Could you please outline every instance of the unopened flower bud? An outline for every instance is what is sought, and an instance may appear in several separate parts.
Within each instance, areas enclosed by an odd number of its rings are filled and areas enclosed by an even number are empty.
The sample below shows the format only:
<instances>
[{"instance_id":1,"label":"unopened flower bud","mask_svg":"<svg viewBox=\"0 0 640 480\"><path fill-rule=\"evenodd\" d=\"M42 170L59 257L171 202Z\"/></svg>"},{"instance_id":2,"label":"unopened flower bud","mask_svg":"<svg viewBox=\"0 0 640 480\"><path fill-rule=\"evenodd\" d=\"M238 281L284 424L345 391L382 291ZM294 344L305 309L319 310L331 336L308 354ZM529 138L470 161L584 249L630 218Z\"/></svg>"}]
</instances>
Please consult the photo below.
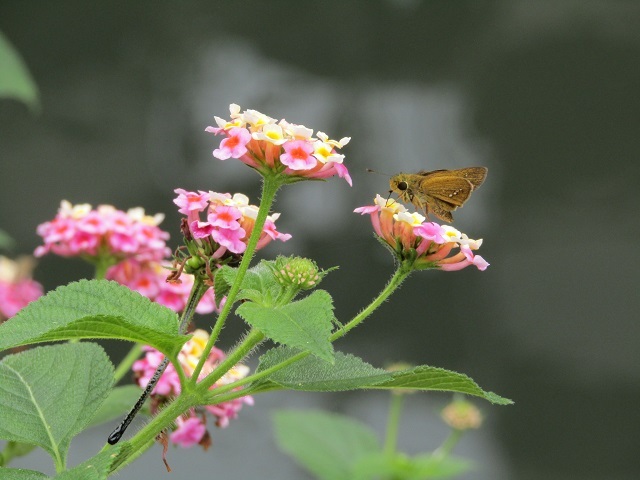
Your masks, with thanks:
<instances>
[{"instance_id":1,"label":"unopened flower bud","mask_svg":"<svg viewBox=\"0 0 640 480\"><path fill-rule=\"evenodd\" d=\"M284 286L295 286L303 290L315 288L321 280L322 275L314 261L300 257L278 257L275 263L274 274L280 284Z\"/></svg>"},{"instance_id":2,"label":"unopened flower bud","mask_svg":"<svg viewBox=\"0 0 640 480\"><path fill-rule=\"evenodd\" d=\"M481 426L483 418L478 408L470 402L463 400L454 400L442 410L441 415L443 419L448 425L457 430L477 429Z\"/></svg>"}]
</instances>

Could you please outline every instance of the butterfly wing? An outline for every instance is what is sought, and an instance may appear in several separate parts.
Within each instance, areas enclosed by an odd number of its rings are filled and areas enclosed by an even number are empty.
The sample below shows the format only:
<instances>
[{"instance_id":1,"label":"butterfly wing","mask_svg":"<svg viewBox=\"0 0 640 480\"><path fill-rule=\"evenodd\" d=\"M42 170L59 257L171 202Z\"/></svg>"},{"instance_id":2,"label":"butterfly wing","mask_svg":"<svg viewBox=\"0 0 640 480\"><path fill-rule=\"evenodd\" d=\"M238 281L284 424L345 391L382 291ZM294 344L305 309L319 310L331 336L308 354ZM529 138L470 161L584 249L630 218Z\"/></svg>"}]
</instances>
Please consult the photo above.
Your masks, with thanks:
<instances>
[{"instance_id":1,"label":"butterfly wing","mask_svg":"<svg viewBox=\"0 0 640 480\"><path fill-rule=\"evenodd\" d=\"M427 205L427 209L426 213L433 213L437 217L442 220L452 223L453 219L451 212L457 209L455 205L445 202L434 197L432 197Z\"/></svg>"},{"instance_id":2,"label":"butterfly wing","mask_svg":"<svg viewBox=\"0 0 640 480\"><path fill-rule=\"evenodd\" d=\"M473 185L474 189L482 185L487 176L488 170L486 167L469 167L461 169L447 170L442 169L431 171L422 171L418 172L419 175L430 176L435 178L453 176L462 178L468 180Z\"/></svg>"},{"instance_id":3,"label":"butterfly wing","mask_svg":"<svg viewBox=\"0 0 640 480\"><path fill-rule=\"evenodd\" d=\"M421 189L427 196L435 198L455 207L460 207L466 202L474 188L472 183L467 179L455 176L447 175L443 175L433 176L429 175L421 180Z\"/></svg>"}]
</instances>

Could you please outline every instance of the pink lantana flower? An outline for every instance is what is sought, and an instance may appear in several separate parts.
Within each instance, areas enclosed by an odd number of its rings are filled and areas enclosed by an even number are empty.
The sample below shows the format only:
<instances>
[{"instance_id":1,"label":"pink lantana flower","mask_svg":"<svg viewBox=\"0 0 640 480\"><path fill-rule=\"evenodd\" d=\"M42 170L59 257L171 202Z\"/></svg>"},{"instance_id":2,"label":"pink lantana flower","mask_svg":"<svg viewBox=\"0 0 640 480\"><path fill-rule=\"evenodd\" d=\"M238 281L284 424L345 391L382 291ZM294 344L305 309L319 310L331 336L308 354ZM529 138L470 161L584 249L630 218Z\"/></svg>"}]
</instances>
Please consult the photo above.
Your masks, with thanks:
<instances>
[{"instance_id":1,"label":"pink lantana flower","mask_svg":"<svg viewBox=\"0 0 640 480\"><path fill-rule=\"evenodd\" d=\"M147 346L143 347L146 352L144 358L133 363L132 369L135 374L136 381L141 388L146 388L158 367L163 362L164 356L162 353L151 347ZM165 396L178 395L181 390L180 380L173 364L169 363L162 375L151 392L151 396Z\"/></svg>"},{"instance_id":2,"label":"pink lantana flower","mask_svg":"<svg viewBox=\"0 0 640 480\"><path fill-rule=\"evenodd\" d=\"M239 158L247 153L247 145L251 140L251 133L245 128L234 126L227 131L227 138L223 139L219 148L213 151L213 156L221 160L225 160L231 158Z\"/></svg>"},{"instance_id":3,"label":"pink lantana flower","mask_svg":"<svg viewBox=\"0 0 640 480\"><path fill-rule=\"evenodd\" d=\"M206 210L209 200L209 193L202 191L194 192L190 192L183 189L175 189L174 191L179 195L174 199L174 203L179 207L179 213L187 216L189 223L191 223L196 220L199 212Z\"/></svg>"},{"instance_id":4,"label":"pink lantana flower","mask_svg":"<svg viewBox=\"0 0 640 480\"><path fill-rule=\"evenodd\" d=\"M280 157L281 162L292 170L307 170L313 168L319 161L311 154L315 151L313 145L304 140L294 140L286 142L283 146L284 152Z\"/></svg>"},{"instance_id":5,"label":"pink lantana flower","mask_svg":"<svg viewBox=\"0 0 640 480\"><path fill-rule=\"evenodd\" d=\"M416 212L411 213L401 204L377 195L374 201L374 205L363 206L355 209L355 213L370 214L375 233L389 245L400 262L409 262L412 269L420 269L437 268L447 271L459 270L473 264L480 270L484 270L490 265L480 256L476 255L472 252L480 247L482 240L473 240L453 227L440 225L434 222L425 222L425 217ZM459 250L452 254L455 249Z\"/></svg>"},{"instance_id":6,"label":"pink lantana flower","mask_svg":"<svg viewBox=\"0 0 640 480\"><path fill-rule=\"evenodd\" d=\"M242 213L237 207L226 205L218 205L208 216L208 222L215 227L220 227L224 229L235 230L242 228L239 221L242 219Z\"/></svg>"},{"instance_id":7,"label":"pink lantana flower","mask_svg":"<svg viewBox=\"0 0 640 480\"><path fill-rule=\"evenodd\" d=\"M347 168L343 165L344 155L336 152L350 142L350 137L345 137L340 140L332 140L322 132L317 132L316 137L313 136L313 130L302 125L293 124L283 119L278 121L255 110L246 110L242 113L240 106L231 103L230 108L231 121L214 116L217 127L209 126L204 131L225 137L218 148L213 151L214 157L223 160L233 157L261 172L276 171L288 177L289 183L306 179L325 179L336 175L344 179L352 186L352 181Z\"/></svg>"},{"instance_id":8,"label":"pink lantana flower","mask_svg":"<svg viewBox=\"0 0 640 480\"><path fill-rule=\"evenodd\" d=\"M31 279L31 274L34 264L32 257L21 257L16 260L12 260L6 257L0 255L0 323L12 317L20 310L29 303L39 298L43 293L43 286Z\"/></svg>"},{"instance_id":9,"label":"pink lantana flower","mask_svg":"<svg viewBox=\"0 0 640 480\"><path fill-rule=\"evenodd\" d=\"M213 416L215 425L222 428L228 426L229 421L236 418L243 405L253 405L253 397L245 396L215 405L207 405L195 408L189 411L187 416L176 419L177 428L169 437L173 442L186 448L200 443L205 449L209 444L203 440L209 437L206 430L205 419L207 413ZM191 339L184 344L178 356L178 360L187 377L191 376L203 353L210 336L206 331L198 329L193 332ZM152 413L156 413L160 409L173 397L181 392L179 379L173 364L169 364L152 393ZM144 347L145 355L132 366L138 385L142 388L146 387L151 377L162 360L163 356L160 352L150 347ZM230 384L246 377L249 373L249 368L243 364L238 364L233 367L212 386L212 390L220 386ZM207 375L217 367L227 356L222 351L214 347L208 356L200 375L201 378ZM235 390L240 391L243 387L239 387Z\"/></svg>"},{"instance_id":10,"label":"pink lantana flower","mask_svg":"<svg viewBox=\"0 0 640 480\"><path fill-rule=\"evenodd\" d=\"M204 437L207 431L206 426L200 418L195 416L192 416L185 419L179 417L176 421L177 428L170 434L170 439L173 443L182 447L183 448L187 448L199 444Z\"/></svg>"},{"instance_id":11,"label":"pink lantana flower","mask_svg":"<svg viewBox=\"0 0 640 480\"><path fill-rule=\"evenodd\" d=\"M39 257L51 252L64 257L78 256L94 262L106 259L113 263L133 257L139 260L158 261L170 255L170 251L165 244L170 235L158 227L164 217L160 214L153 216L146 215L142 208L135 208L125 212L108 205L101 205L94 209L89 204L73 205L66 201L62 201L56 217L51 221L43 223L37 227L37 233L43 238L44 244L36 248L35 256Z\"/></svg>"},{"instance_id":12,"label":"pink lantana flower","mask_svg":"<svg viewBox=\"0 0 640 480\"><path fill-rule=\"evenodd\" d=\"M222 260L242 254L246 249L246 244L253 230L258 209L255 205L250 205L248 197L242 194L231 195L226 193L209 192L206 207L199 203L198 208L190 211L187 221L188 232L185 232L192 237L200 249L213 258ZM265 247L271 240L287 241L292 236L276 231L275 222L280 214L274 214L267 217L257 248ZM177 188L178 197L174 203L183 203L184 199L197 194ZM206 221L199 219L202 211L206 216ZM181 213L186 212L181 208Z\"/></svg>"}]
</instances>

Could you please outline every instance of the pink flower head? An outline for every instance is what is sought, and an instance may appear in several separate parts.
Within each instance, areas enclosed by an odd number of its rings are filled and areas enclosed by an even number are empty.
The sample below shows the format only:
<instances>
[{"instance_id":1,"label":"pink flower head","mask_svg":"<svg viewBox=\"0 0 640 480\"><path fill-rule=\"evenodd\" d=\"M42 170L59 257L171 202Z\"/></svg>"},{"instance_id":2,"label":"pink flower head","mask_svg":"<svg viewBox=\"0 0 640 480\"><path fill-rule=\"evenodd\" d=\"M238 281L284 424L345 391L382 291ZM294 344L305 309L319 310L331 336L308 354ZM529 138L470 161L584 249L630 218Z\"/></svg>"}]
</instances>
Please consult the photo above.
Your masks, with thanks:
<instances>
[{"instance_id":1,"label":"pink flower head","mask_svg":"<svg viewBox=\"0 0 640 480\"><path fill-rule=\"evenodd\" d=\"M37 282L31 279L31 272L34 265L32 257L21 257L14 261L6 257L0 255L0 323L14 316L21 309L31 302L43 295L43 287Z\"/></svg>"},{"instance_id":2,"label":"pink flower head","mask_svg":"<svg viewBox=\"0 0 640 480\"><path fill-rule=\"evenodd\" d=\"M141 208L131 209L125 213L109 205L101 205L94 209L89 204L73 205L66 201L62 201L58 213L54 219L38 226L37 232L43 239L44 245L37 247L34 255L42 256L50 252L66 257L79 256L93 261L108 258L114 263L127 258L136 258L140 260L159 260L169 255L170 251L165 244L170 235L157 227L163 219L163 215L147 216Z\"/></svg>"},{"instance_id":3,"label":"pink flower head","mask_svg":"<svg viewBox=\"0 0 640 480\"><path fill-rule=\"evenodd\" d=\"M235 419L244 405L253 405L253 397L245 396L215 405L208 405L192 409L186 418L177 418L176 423L177 427L170 437L173 442L185 448L198 444L205 446L206 429L205 420L206 412L214 416L216 426L224 428L228 425L230 420ZM178 361L187 376L191 376L203 353L210 336L205 330L194 330L191 339L184 344L178 356ZM160 408L173 396L180 392L179 378L172 363L170 363L152 393L152 411ZM160 352L150 347L144 347L145 355L142 359L135 362L132 368L135 373L138 385L143 389L164 357ZM249 368L241 364L236 364L211 387L212 390L220 386L230 384L247 376L249 372ZM214 347L207 358L200 376L205 376L215 369L227 356L222 351ZM233 390L240 390L242 386Z\"/></svg>"},{"instance_id":4,"label":"pink flower head","mask_svg":"<svg viewBox=\"0 0 640 480\"><path fill-rule=\"evenodd\" d=\"M198 212L188 224L189 232L198 244L198 248L204 251L213 258L221 259L228 255L235 255L242 254L246 249L247 242L253 230L258 211L258 207L249 204L249 198L242 194L231 195L226 193L209 192L207 196L207 204L204 209L207 213L207 221L201 221ZM277 231L275 225L278 214L273 214L267 218L257 246L258 249L263 247L273 240L287 241L291 236ZM180 189L179 196L188 197L195 194Z\"/></svg>"},{"instance_id":5,"label":"pink flower head","mask_svg":"<svg viewBox=\"0 0 640 480\"><path fill-rule=\"evenodd\" d=\"M416 269L439 268L446 271L459 270L473 264L480 270L485 270L489 264L480 256L474 255L472 250L478 249L483 241L470 239L464 234L452 227L440 225L434 222L425 222L425 217L416 212L409 213L404 206L397 202L387 200L378 194L373 205L364 206L355 209L355 213L370 214L375 233L389 245L398 257L400 262L411 262L411 268ZM449 254L455 249L459 249L457 253Z\"/></svg>"},{"instance_id":6,"label":"pink flower head","mask_svg":"<svg viewBox=\"0 0 640 480\"><path fill-rule=\"evenodd\" d=\"M271 170L279 172L290 177L291 182L307 179L324 179L337 175L352 184L347 168L343 165L344 155L337 152L351 140L347 136L338 141L329 139L323 132L317 132L316 137L313 136L313 130L302 125L298 125L282 120L278 121L255 110L246 110L242 113L239 105L233 104L229 107L232 119L228 121L215 116L217 127L209 126L204 131L225 137L221 142L220 147L213 152L214 157L223 160L230 158L235 158L259 171Z\"/></svg>"}]
</instances>

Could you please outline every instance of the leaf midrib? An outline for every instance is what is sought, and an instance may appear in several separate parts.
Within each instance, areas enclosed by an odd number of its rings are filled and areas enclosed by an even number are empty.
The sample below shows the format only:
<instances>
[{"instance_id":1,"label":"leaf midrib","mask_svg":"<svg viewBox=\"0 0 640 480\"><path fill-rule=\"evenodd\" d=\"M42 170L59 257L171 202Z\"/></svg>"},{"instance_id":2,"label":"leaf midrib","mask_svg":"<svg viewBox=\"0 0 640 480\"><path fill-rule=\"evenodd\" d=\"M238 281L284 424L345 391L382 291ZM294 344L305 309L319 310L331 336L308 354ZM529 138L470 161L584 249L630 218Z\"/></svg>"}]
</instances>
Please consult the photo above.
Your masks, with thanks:
<instances>
[{"instance_id":1,"label":"leaf midrib","mask_svg":"<svg viewBox=\"0 0 640 480\"><path fill-rule=\"evenodd\" d=\"M51 444L52 450L56 460L56 465L62 466L62 459L59 450L55 441L49 425L46 421L46 418L43 411L40 407L29 384L19 372L5 363L5 367L15 375L20 381L29 394L30 398L38 413L38 417L41 421L43 425Z\"/></svg>"}]
</instances>

